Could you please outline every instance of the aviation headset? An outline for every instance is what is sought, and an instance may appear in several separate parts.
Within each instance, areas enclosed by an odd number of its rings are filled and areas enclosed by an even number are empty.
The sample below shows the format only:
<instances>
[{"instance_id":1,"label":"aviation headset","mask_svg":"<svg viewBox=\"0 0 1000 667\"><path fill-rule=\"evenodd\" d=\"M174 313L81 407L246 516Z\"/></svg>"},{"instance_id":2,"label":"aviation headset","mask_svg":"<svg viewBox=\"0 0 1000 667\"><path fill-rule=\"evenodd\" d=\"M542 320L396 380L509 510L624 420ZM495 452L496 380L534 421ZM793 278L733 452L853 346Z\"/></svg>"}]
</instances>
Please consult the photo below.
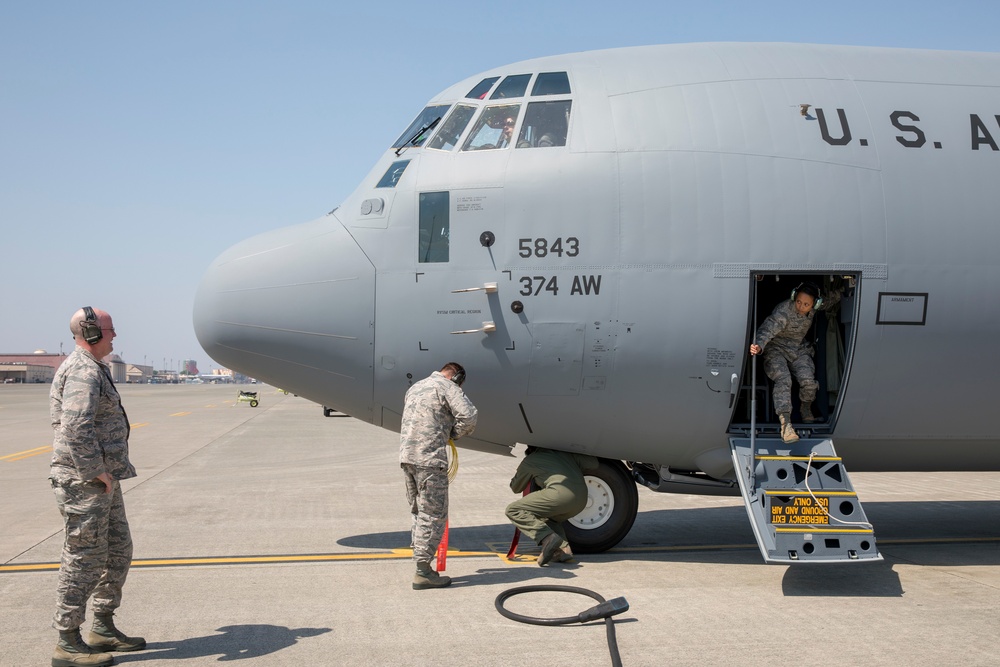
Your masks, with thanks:
<instances>
[{"instance_id":1,"label":"aviation headset","mask_svg":"<svg viewBox=\"0 0 1000 667\"><path fill-rule=\"evenodd\" d=\"M92 345L97 343L103 338L103 334L94 311L91 306L85 306L81 309L84 311L85 319L80 325L80 330L81 336L88 344Z\"/></svg>"},{"instance_id":2,"label":"aviation headset","mask_svg":"<svg viewBox=\"0 0 1000 667\"><path fill-rule=\"evenodd\" d=\"M458 371L454 373L453 377L451 378L458 386L462 386L466 378L466 373L463 367L459 367Z\"/></svg>"},{"instance_id":3,"label":"aviation headset","mask_svg":"<svg viewBox=\"0 0 1000 667\"><path fill-rule=\"evenodd\" d=\"M819 309L823 302L820 289L815 283L806 281L802 283L791 292L791 299L794 301L799 291L803 291L807 294L814 297L814 303L813 310Z\"/></svg>"}]
</instances>

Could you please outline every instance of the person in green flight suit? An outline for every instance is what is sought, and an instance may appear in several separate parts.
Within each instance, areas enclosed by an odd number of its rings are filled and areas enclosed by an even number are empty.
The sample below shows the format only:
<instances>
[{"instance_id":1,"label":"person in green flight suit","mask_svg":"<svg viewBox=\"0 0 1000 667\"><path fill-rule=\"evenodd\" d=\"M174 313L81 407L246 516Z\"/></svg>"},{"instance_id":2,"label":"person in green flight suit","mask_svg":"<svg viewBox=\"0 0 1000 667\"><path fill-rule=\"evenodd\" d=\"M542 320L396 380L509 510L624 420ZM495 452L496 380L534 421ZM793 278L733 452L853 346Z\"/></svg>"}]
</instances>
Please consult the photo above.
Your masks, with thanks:
<instances>
[{"instance_id":1,"label":"person in green flight suit","mask_svg":"<svg viewBox=\"0 0 1000 667\"><path fill-rule=\"evenodd\" d=\"M524 458L518 467L510 483L513 492L520 493L532 482L537 486L537 490L509 504L505 512L510 521L524 534L537 542L543 548L537 563L542 567L552 561L563 562L572 559L572 551L567 540L563 523L585 509L588 493L583 472L597 468L599 464L597 458L589 455L570 453L535 447L528 447Z\"/></svg>"}]
</instances>

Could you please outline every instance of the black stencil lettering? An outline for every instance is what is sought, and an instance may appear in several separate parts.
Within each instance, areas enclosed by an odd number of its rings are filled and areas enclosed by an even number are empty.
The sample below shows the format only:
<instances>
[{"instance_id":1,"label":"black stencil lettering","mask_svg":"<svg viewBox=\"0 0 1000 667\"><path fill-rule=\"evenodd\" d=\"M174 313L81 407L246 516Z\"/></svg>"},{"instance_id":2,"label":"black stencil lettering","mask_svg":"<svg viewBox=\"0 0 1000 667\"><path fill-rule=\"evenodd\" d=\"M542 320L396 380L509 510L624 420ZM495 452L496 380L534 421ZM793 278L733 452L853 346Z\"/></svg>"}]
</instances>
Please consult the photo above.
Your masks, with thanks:
<instances>
[{"instance_id":1,"label":"black stencil lettering","mask_svg":"<svg viewBox=\"0 0 1000 667\"><path fill-rule=\"evenodd\" d=\"M820 126L822 138L830 145L841 146L847 145L851 140L851 133L844 109L838 108L837 111L842 130L842 136L836 139L831 136L828 127L823 109L817 108L815 109Z\"/></svg>"},{"instance_id":2,"label":"black stencil lettering","mask_svg":"<svg viewBox=\"0 0 1000 667\"><path fill-rule=\"evenodd\" d=\"M925 133L914 125L909 125L899 122L901 118L919 122L920 118L911 112L905 111L895 111L889 116L894 127L901 131L914 134L916 138L910 139L900 136L896 136L897 142L906 147L917 148L922 147L926 142Z\"/></svg>"},{"instance_id":3,"label":"black stencil lettering","mask_svg":"<svg viewBox=\"0 0 1000 667\"><path fill-rule=\"evenodd\" d=\"M988 130L979 117L975 114L971 114L970 118L972 145L972 150L979 150L979 146L985 144L990 146L993 151L1000 150L996 142L990 134Z\"/></svg>"}]
</instances>

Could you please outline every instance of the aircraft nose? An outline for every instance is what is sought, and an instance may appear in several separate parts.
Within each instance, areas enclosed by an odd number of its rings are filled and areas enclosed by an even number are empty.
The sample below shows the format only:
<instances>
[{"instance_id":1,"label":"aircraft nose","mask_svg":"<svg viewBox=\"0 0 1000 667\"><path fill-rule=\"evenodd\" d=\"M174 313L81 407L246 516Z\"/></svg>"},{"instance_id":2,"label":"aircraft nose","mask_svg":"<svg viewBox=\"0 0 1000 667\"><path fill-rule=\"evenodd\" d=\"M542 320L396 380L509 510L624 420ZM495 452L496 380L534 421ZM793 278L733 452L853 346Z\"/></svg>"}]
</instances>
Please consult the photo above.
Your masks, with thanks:
<instances>
[{"instance_id":1,"label":"aircraft nose","mask_svg":"<svg viewBox=\"0 0 1000 667\"><path fill-rule=\"evenodd\" d=\"M349 232L332 213L316 221L255 236L228 249L210 265L196 293L193 316L195 332L202 347L217 363L358 418L371 421L373 386L375 269Z\"/></svg>"}]
</instances>

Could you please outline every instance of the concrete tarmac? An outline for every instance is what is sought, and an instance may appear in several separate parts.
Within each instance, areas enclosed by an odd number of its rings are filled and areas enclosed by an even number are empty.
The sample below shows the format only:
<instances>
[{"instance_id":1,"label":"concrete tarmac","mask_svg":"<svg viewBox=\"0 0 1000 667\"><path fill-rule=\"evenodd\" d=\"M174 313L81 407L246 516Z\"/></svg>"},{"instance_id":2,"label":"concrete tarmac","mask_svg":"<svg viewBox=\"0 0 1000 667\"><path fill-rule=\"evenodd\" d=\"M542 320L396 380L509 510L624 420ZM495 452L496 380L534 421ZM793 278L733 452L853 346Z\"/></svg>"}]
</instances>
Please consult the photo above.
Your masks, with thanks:
<instances>
[{"instance_id":1,"label":"concrete tarmac","mask_svg":"<svg viewBox=\"0 0 1000 667\"><path fill-rule=\"evenodd\" d=\"M125 385L120 388L132 427L131 456L140 476L123 484L136 553L116 621L126 632L147 637L147 651L117 654L117 664L202 666L237 660L240 665L373 665L444 666L538 664L575 667L610 664L603 623L554 627L521 624L504 618L493 608L496 596L511 587L545 584L576 586L628 600L630 608L615 624L623 665L997 665L1000 611L1000 473L872 473L851 475L886 560L868 564L779 566L763 564L740 499L659 494L640 488L640 513L630 534L615 550L541 568L535 563L536 545L523 544L517 561L504 559L513 531L502 511L515 497L507 486L518 459L460 450L458 476L451 488L450 546L446 572L455 579L450 589L413 591L409 551L409 515L397 461L398 435L344 416L324 417L320 406L264 385L242 388L260 391L260 407L235 402L238 388L231 385ZM49 665L57 634L50 628L63 527L47 479L51 440L46 385L0 385L0 666ZM588 598L564 593L534 593L511 598L506 607L518 613L542 617L574 616L594 603Z\"/></svg>"}]
</instances>

